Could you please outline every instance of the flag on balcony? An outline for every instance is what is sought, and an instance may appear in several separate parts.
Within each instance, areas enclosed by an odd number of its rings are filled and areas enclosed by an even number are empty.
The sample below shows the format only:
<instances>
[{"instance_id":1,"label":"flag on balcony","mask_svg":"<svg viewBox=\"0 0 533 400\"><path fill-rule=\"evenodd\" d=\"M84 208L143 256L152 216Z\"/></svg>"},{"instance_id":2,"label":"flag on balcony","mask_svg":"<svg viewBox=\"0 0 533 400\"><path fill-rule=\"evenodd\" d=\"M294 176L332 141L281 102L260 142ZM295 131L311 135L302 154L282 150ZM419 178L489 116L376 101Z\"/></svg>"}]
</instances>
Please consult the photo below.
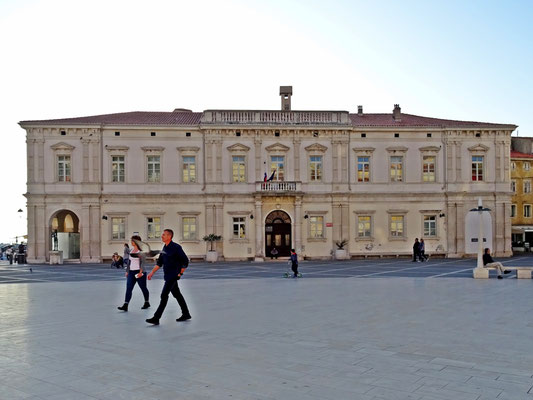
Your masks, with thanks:
<instances>
[{"instance_id":1,"label":"flag on balcony","mask_svg":"<svg viewBox=\"0 0 533 400\"><path fill-rule=\"evenodd\" d=\"M264 176L264 182L267 182L268 176L267 178L267 174L265 171Z\"/></svg>"},{"instance_id":2,"label":"flag on balcony","mask_svg":"<svg viewBox=\"0 0 533 400\"><path fill-rule=\"evenodd\" d=\"M272 181L275 175L276 170L275 168L271 175L268 179L267 181ZM266 172L265 175L266 177Z\"/></svg>"}]
</instances>

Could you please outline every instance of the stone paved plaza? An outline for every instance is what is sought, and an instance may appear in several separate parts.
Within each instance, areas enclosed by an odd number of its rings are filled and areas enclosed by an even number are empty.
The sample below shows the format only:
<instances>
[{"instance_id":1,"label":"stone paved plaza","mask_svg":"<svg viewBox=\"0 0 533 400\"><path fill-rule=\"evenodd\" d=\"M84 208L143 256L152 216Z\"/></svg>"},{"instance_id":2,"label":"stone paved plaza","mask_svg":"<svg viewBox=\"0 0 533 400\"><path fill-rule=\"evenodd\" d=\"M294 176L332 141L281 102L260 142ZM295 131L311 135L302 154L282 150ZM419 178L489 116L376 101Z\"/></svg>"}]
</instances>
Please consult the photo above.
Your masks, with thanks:
<instances>
[{"instance_id":1,"label":"stone paved plaza","mask_svg":"<svg viewBox=\"0 0 533 400\"><path fill-rule=\"evenodd\" d=\"M390 399L449 400L533 399L533 281L514 279L514 273L504 279L473 280L470 275L475 260L436 260L426 263L390 260L302 263L303 279L283 279L280 272L286 270L284 263L192 264L180 284L194 319L180 324L174 320L181 314L172 297L159 326L150 326L143 321L154 313L162 283L161 275L150 283L152 309L141 311L142 295L136 287L128 313L115 309L122 304L125 288L123 271L101 266L32 266L0 265L1 330L0 335L0 399L297 399ZM530 258L504 260L508 265L529 262Z\"/></svg>"}]
</instances>

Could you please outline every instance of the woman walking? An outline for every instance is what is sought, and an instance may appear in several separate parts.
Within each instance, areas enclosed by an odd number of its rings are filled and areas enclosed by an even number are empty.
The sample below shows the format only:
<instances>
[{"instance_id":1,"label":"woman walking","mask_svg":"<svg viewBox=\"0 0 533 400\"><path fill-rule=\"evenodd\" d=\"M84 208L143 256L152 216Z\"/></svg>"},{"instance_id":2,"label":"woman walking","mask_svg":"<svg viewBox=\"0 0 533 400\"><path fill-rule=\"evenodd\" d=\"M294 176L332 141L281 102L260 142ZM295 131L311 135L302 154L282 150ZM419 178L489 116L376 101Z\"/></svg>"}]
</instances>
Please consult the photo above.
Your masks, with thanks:
<instances>
[{"instance_id":1,"label":"woman walking","mask_svg":"<svg viewBox=\"0 0 533 400\"><path fill-rule=\"evenodd\" d=\"M131 299L134 286L137 282L143 293L145 302L141 309L146 309L150 307L149 298L149 292L146 285L146 274L144 273L145 255L142 251L141 244L142 242L140 236L135 235L131 237L132 250L129 252L130 258L130 262L126 269L127 285L125 298L125 302L122 307L117 307L119 310L128 311L128 304Z\"/></svg>"}]
</instances>

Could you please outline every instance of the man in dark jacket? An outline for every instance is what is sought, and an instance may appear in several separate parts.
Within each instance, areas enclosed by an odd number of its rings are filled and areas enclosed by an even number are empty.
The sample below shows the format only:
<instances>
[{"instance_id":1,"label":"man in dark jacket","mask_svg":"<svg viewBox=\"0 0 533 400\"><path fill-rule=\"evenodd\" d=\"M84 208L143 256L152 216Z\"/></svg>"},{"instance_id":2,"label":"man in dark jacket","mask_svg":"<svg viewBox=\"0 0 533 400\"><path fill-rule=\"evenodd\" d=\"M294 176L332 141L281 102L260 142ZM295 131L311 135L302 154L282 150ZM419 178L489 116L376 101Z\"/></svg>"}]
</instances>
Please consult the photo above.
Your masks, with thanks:
<instances>
[{"instance_id":1,"label":"man in dark jacket","mask_svg":"<svg viewBox=\"0 0 533 400\"><path fill-rule=\"evenodd\" d=\"M415 238L415 242L413 245L413 258L412 262L416 262L418 257L419 260L420 258L420 244L418 238Z\"/></svg>"},{"instance_id":2,"label":"man in dark jacket","mask_svg":"<svg viewBox=\"0 0 533 400\"><path fill-rule=\"evenodd\" d=\"M512 271L504 269L503 264L499 262L495 262L491 256L490 254L490 250L489 248L485 248L483 259L484 268L495 268L497 271L498 279L503 279L502 273L504 274L508 274Z\"/></svg>"},{"instance_id":3,"label":"man in dark jacket","mask_svg":"<svg viewBox=\"0 0 533 400\"><path fill-rule=\"evenodd\" d=\"M147 277L150 281L155 272L162 266L164 270L164 278L165 282L162 290L160 303L153 317L145 321L155 325L159 325L159 321L167 304L170 292L177 300L183 314L176 321L180 322L192 319L184 298L179 289L178 281L183 274L188 265L189 261L181 246L172 241L173 233L172 229L165 229L162 234L161 238L165 244L158 258L157 263Z\"/></svg>"}]
</instances>

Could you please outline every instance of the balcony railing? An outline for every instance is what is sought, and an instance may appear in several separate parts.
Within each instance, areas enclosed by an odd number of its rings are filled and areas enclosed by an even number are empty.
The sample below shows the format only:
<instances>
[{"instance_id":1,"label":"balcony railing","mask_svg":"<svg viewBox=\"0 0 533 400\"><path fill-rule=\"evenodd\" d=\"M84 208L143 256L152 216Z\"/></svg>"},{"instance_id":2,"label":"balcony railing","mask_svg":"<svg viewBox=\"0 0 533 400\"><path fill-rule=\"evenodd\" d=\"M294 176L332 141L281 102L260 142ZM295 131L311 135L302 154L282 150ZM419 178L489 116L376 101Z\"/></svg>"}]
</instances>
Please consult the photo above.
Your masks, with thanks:
<instances>
[{"instance_id":1,"label":"balcony railing","mask_svg":"<svg viewBox=\"0 0 533 400\"><path fill-rule=\"evenodd\" d=\"M281 181L271 181L267 182L256 182L256 190L262 192L280 193L281 192L294 192L298 191L299 182Z\"/></svg>"},{"instance_id":2,"label":"balcony railing","mask_svg":"<svg viewBox=\"0 0 533 400\"><path fill-rule=\"evenodd\" d=\"M344 111L255 111L209 110L205 110L202 119L202 123L207 124L229 124L252 125L272 125L276 124L283 125L350 125L348 112Z\"/></svg>"}]
</instances>

